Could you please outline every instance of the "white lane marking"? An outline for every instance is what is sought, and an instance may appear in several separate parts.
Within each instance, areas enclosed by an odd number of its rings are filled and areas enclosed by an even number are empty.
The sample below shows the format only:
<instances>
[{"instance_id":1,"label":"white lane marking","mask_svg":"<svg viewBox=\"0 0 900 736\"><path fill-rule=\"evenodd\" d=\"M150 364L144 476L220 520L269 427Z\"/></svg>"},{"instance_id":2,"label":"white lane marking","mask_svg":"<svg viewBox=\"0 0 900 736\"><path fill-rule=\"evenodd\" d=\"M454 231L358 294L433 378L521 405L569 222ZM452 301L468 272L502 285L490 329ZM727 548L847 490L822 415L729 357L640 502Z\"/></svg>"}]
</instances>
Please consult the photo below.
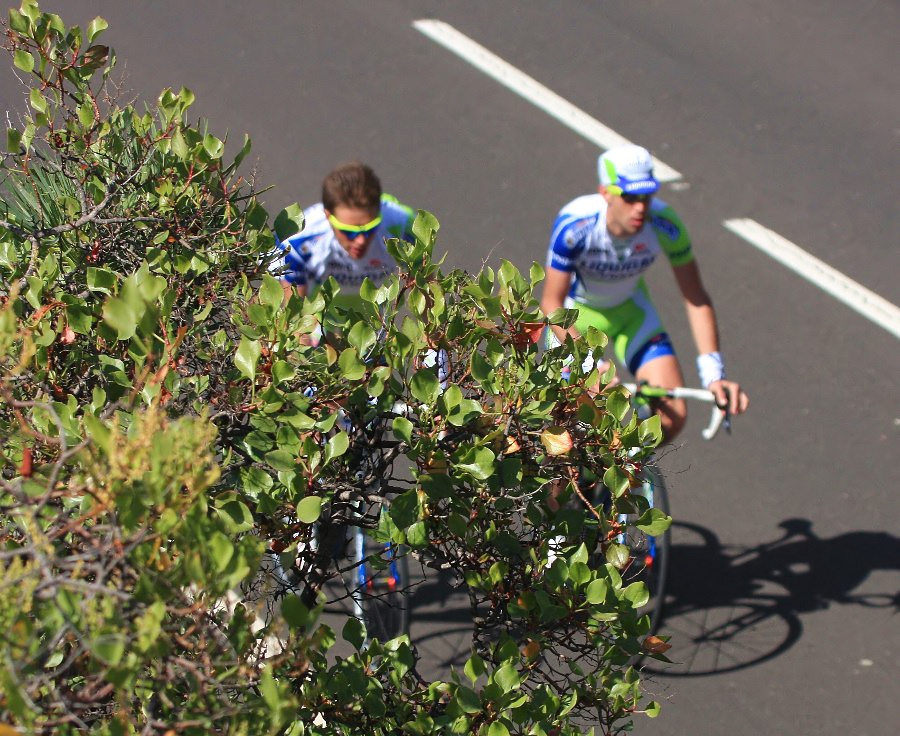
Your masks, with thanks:
<instances>
[{"instance_id":1,"label":"white lane marking","mask_svg":"<svg viewBox=\"0 0 900 736\"><path fill-rule=\"evenodd\" d=\"M723 223L726 228L806 279L895 336L900 338L900 308L889 302L808 253L786 239L751 219L728 219Z\"/></svg>"},{"instance_id":2,"label":"white lane marking","mask_svg":"<svg viewBox=\"0 0 900 736\"><path fill-rule=\"evenodd\" d=\"M547 113L568 127L605 150L615 146L630 143L627 139L584 112L531 77L525 74L445 22L430 19L416 20L412 25L420 32L457 55L475 67ZM661 182L673 182L683 178L680 173L654 157L654 172Z\"/></svg>"},{"instance_id":3,"label":"white lane marking","mask_svg":"<svg viewBox=\"0 0 900 736\"><path fill-rule=\"evenodd\" d=\"M536 106L602 149L631 142L590 116L531 77L525 74L445 22L431 19L414 21L413 26L422 33ZM731 219L723 223L725 227L881 327L900 338L900 309L772 231L749 219ZM658 179L666 183L682 179L682 174L654 157L655 171Z\"/></svg>"}]
</instances>

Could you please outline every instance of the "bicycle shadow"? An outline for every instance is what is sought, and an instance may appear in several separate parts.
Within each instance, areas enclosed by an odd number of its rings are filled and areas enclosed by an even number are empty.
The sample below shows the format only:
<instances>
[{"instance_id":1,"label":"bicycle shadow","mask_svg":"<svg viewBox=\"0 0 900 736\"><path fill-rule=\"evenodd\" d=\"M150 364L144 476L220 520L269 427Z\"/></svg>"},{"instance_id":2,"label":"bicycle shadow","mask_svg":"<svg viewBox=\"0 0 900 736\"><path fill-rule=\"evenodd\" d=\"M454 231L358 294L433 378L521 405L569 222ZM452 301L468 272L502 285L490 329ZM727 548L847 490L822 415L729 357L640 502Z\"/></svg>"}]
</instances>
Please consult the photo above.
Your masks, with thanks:
<instances>
[{"instance_id":1,"label":"bicycle shadow","mask_svg":"<svg viewBox=\"0 0 900 736\"><path fill-rule=\"evenodd\" d=\"M422 579L415 583L410 593L411 618L410 637L419 658L419 673L427 679L447 679L449 667L461 667L470 656L473 630L472 616L467 593L456 584L456 577L449 572L422 569Z\"/></svg>"},{"instance_id":2,"label":"bicycle shadow","mask_svg":"<svg viewBox=\"0 0 900 736\"><path fill-rule=\"evenodd\" d=\"M648 663L646 669L670 677L706 676L740 670L770 660L790 648L802 637L803 626L799 615L823 610L837 603L879 607L900 611L900 592L893 590L870 592L871 583L864 586L875 571L900 571L900 539L887 533L855 531L828 538L818 537L809 520L793 518L780 522L781 537L749 548L723 544L712 530L689 522L674 522L670 532L670 561L660 633L671 635L673 647L668 654L675 664ZM867 592L855 593L863 586Z\"/></svg>"}]
</instances>

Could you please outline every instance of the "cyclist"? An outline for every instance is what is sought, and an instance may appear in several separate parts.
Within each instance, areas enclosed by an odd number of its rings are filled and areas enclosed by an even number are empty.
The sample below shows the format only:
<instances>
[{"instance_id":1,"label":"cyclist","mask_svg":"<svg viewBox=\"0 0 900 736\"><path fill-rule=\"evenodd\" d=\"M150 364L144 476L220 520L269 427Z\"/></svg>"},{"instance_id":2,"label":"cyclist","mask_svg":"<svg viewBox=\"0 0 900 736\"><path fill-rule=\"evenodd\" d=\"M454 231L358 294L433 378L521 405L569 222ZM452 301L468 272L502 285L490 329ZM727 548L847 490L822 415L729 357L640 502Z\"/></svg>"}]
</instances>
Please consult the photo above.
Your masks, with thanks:
<instances>
[{"instance_id":1,"label":"cyclist","mask_svg":"<svg viewBox=\"0 0 900 736\"><path fill-rule=\"evenodd\" d=\"M414 211L382 191L380 180L368 165L355 161L339 166L325 177L322 184L322 202L304 209L305 227L301 232L278 244L282 252L269 268L280 277L288 296L292 290L300 296L306 296L311 284L313 289L332 276L341 285L343 297L355 295L366 276L378 286L397 266L385 247L385 238L412 239L410 229L415 216Z\"/></svg>"},{"instance_id":2,"label":"cyclist","mask_svg":"<svg viewBox=\"0 0 900 736\"><path fill-rule=\"evenodd\" d=\"M654 196L660 186L652 171L652 159L646 148L627 144L608 150L598 158L599 193L581 196L566 205L557 216L550 239L541 309L548 315L560 307L578 308L578 319L567 331L555 326L555 337L562 340L567 332L577 339L591 325L607 334L617 359L640 381L670 389L684 384L681 368L671 342L652 303L642 275L662 251L669 261L682 295L698 352L697 365L702 385L716 394L720 405L737 415L747 409L750 400L739 384L726 378L724 361L720 352L716 315L702 281L687 232L673 209ZM683 427L688 413L684 399L661 399L654 408L660 416L665 439L672 440Z\"/></svg>"},{"instance_id":3,"label":"cyclist","mask_svg":"<svg viewBox=\"0 0 900 736\"><path fill-rule=\"evenodd\" d=\"M358 299L359 288L366 277L379 286L395 269L397 265L386 249L385 238L398 238L415 241L411 229L416 214L413 210L382 190L380 179L369 166L356 160L339 166L325 177L322 184L322 202L304 209L304 230L277 244L282 254L270 264L270 270L280 276L287 297L292 292L304 297L331 276L341 285L342 291L336 302L344 305ZM446 352L428 350L423 358L423 365L430 366L437 365L439 379L445 384L448 369Z\"/></svg>"}]
</instances>

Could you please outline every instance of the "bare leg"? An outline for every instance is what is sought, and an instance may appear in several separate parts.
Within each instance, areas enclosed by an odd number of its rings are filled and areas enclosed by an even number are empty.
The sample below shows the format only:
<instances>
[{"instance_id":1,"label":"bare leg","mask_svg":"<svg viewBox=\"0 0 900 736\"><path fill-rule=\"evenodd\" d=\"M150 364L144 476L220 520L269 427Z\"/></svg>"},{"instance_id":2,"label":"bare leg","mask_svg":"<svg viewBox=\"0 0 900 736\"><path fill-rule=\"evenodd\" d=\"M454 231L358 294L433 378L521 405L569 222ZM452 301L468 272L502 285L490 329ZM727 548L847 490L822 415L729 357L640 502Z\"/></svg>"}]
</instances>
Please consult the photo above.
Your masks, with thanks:
<instances>
[{"instance_id":1,"label":"bare leg","mask_svg":"<svg viewBox=\"0 0 900 736\"><path fill-rule=\"evenodd\" d=\"M673 388L683 386L684 381L679 362L674 355L665 355L654 359L642 365L636 373L636 378L639 382L646 381L648 384L665 388ZM664 441L672 441L685 425L687 417L687 406L685 401L681 399L661 399L654 402L653 406L654 412L660 416Z\"/></svg>"}]
</instances>

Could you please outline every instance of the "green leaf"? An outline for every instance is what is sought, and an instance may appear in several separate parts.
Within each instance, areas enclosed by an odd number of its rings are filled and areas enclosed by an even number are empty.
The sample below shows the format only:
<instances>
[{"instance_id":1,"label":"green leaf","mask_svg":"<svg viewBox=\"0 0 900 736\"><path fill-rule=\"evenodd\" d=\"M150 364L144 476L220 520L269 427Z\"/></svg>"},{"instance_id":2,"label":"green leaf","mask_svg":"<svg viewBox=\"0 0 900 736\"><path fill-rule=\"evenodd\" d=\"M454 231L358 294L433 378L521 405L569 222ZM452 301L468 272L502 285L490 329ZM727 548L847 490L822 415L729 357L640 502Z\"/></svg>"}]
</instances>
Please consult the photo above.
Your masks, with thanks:
<instances>
[{"instance_id":1,"label":"green leaf","mask_svg":"<svg viewBox=\"0 0 900 736\"><path fill-rule=\"evenodd\" d=\"M471 372L474 379L480 383L487 381L493 374L493 368L480 352L473 352L471 360Z\"/></svg>"},{"instance_id":2,"label":"green leaf","mask_svg":"<svg viewBox=\"0 0 900 736\"><path fill-rule=\"evenodd\" d=\"M630 602L636 610L646 605L650 597L649 591L645 583L641 581L636 581L623 589L622 592L623 597Z\"/></svg>"},{"instance_id":3,"label":"green leaf","mask_svg":"<svg viewBox=\"0 0 900 736\"><path fill-rule=\"evenodd\" d=\"M594 579L587 587L585 593L585 598L588 603L592 605L598 605L605 602L609 588L607 581L603 579Z\"/></svg>"},{"instance_id":4,"label":"green leaf","mask_svg":"<svg viewBox=\"0 0 900 736\"><path fill-rule=\"evenodd\" d=\"M257 494L268 492L273 486L274 482L271 476L260 468L251 466L240 469L239 474L241 479L243 491L254 498Z\"/></svg>"},{"instance_id":5,"label":"green leaf","mask_svg":"<svg viewBox=\"0 0 900 736\"><path fill-rule=\"evenodd\" d=\"M31 73L34 68L34 59L28 51L21 49L15 51L14 56L14 65L21 70L27 73Z\"/></svg>"},{"instance_id":6,"label":"green leaf","mask_svg":"<svg viewBox=\"0 0 900 736\"><path fill-rule=\"evenodd\" d=\"M249 530L253 525L253 517L248 507L242 501L230 500L223 503L218 507L219 517L226 525L230 531L237 533L243 532Z\"/></svg>"},{"instance_id":7,"label":"green leaf","mask_svg":"<svg viewBox=\"0 0 900 736\"><path fill-rule=\"evenodd\" d=\"M607 549L605 555L607 562L617 569L624 569L629 562L630 556L627 546L620 544L611 544Z\"/></svg>"},{"instance_id":8,"label":"green leaf","mask_svg":"<svg viewBox=\"0 0 900 736\"><path fill-rule=\"evenodd\" d=\"M309 619L310 612L298 596L290 593L283 598L281 606L282 616L290 627L295 629L305 627Z\"/></svg>"},{"instance_id":9,"label":"green leaf","mask_svg":"<svg viewBox=\"0 0 900 736\"><path fill-rule=\"evenodd\" d=\"M14 9L9 9L9 25L11 29L19 33L24 34L29 33L29 28L28 17Z\"/></svg>"},{"instance_id":10,"label":"green leaf","mask_svg":"<svg viewBox=\"0 0 900 736\"><path fill-rule=\"evenodd\" d=\"M569 569L569 578L577 585L583 585L591 579L591 572L589 566L583 562L571 562Z\"/></svg>"},{"instance_id":11,"label":"green leaf","mask_svg":"<svg viewBox=\"0 0 900 736\"><path fill-rule=\"evenodd\" d=\"M13 128L7 128L7 140L6 151L13 153L19 153L22 141L22 136L20 132Z\"/></svg>"},{"instance_id":12,"label":"green leaf","mask_svg":"<svg viewBox=\"0 0 900 736\"><path fill-rule=\"evenodd\" d=\"M493 475L496 456L489 448L483 447L472 447L467 450L455 464L455 469L459 471L467 473L477 480L485 480Z\"/></svg>"},{"instance_id":13,"label":"green leaf","mask_svg":"<svg viewBox=\"0 0 900 736\"><path fill-rule=\"evenodd\" d=\"M122 299L112 297L104 304L103 315L104 322L118 332L117 340L127 340L134 336L140 318L133 306Z\"/></svg>"},{"instance_id":14,"label":"green leaf","mask_svg":"<svg viewBox=\"0 0 900 736\"><path fill-rule=\"evenodd\" d=\"M484 661L479 655L473 654L466 662L464 666L464 672L471 682L475 683L480 677L484 675L486 671Z\"/></svg>"},{"instance_id":15,"label":"green leaf","mask_svg":"<svg viewBox=\"0 0 900 736\"><path fill-rule=\"evenodd\" d=\"M434 500L438 500L452 497L455 491L452 480L447 474L441 473L434 473L430 474L423 474L418 476L418 481L430 499Z\"/></svg>"},{"instance_id":16,"label":"green leaf","mask_svg":"<svg viewBox=\"0 0 900 736\"><path fill-rule=\"evenodd\" d=\"M364 644L366 636L366 631L361 621L354 616L350 616L345 623L342 632L343 638L357 650L361 650Z\"/></svg>"},{"instance_id":17,"label":"green leaf","mask_svg":"<svg viewBox=\"0 0 900 736\"><path fill-rule=\"evenodd\" d=\"M506 662L497 669L493 675L493 681L501 687L505 694L512 690L519 688L521 683L521 679L514 664L510 662Z\"/></svg>"},{"instance_id":18,"label":"green leaf","mask_svg":"<svg viewBox=\"0 0 900 736\"><path fill-rule=\"evenodd\" d=\"M495 586L502 582L508 573L508 564L501 560L498 560L491 565L488 572L488 577Z\"/></svg>"},{"instance_id":19,"label":"green leaf","mask_svg":"<svg viewBox=\"0 0 900 736\"><path fill-rule=\"evenodd\" d=\"M94 114L93 107L88 103L84 103L78 106L77 110L77 114L79 121L83 127L88 128L94 123Z\"/></svg>"},{"instance_id":20,"label":"green leaf","mask_svg":"<svg viewBox=\"0 0 900 736\"><path fill-rule=\"evenodd\" d=\"M458 705L463 712L471 714L482 712L482 705L481 700L477 693L473 690L464 686L459 686L456 693L456 701Z\"/></svg>"},{"instance_id":21,"label":"green leaf","mask_svg":"<svg viewBox=\"0 0 900 736\"><path fill-rule=\"evenodd\" d=\"M375 303L378 292L378 289L372 281L366 276L360 286L359 293L360 297L365 301L371 303Z\"/></svg>"},{"instance_id":22,"label":"green leaf","mask_svg":"<svg viewBox=\"0 0 900 736\"><path fill-rule=\"evenodd\" d=\"M392 424L393 433L404 442L411 443L414 426L411 421L410 421L404 417L394 417Z\"/></svg>"},{"instance_id":23,"label":"green leaf","mask_svg":"<svg viewBox=\"0 0 900 736\"><path fill-rule=\"evenodd\" d=\"M89 24L87 28L87 41L89 44L103 31L108 28L108 24L106 20L101 17L97 16Z\"/></svg>"},{"instance_id":24,"label":"green leaf","mask_svg":"<svg viewBox=\"0 0 900 736\"><path fill-rule=\"evenodd\" d=\"M295 375L295 369L291 364L283 360L278 360L273 364L271 373L273 381L278 384L290 379Z\"/></svg>"},{"instance_id":25,"label":"green leaf","mask_svg":"<svg viewBox=\"0 0 900 736\"><path fill-rule=\"evenodd\" d=\"M270 666L266 666L262 671L258 686L259 690L263 697L264 701L272 713L278 713L281 707L283 698L277 683L272 673Z\"/></svg>"},{"instance_id":26,"label":"green leaf","mask_svg":"<svg viewBox=\"0 0 900 736\"><path fill-rule=\"evenodd\" d=\"M643 446L655 447L661 442L662 438L661 419L659 414L655 413L643 421L639 424L638 434L640 441Z\"/></svg>"},{"instance_id":27,"label":"green leaf","mask_svg":"<svg viewBox=\"0 0 900 736\"><path fill-rule=\"evenodd\" d=\"M339 368L341 369L342 378L348 381L355 381L361 379L365 374L365 365L359 359L356 349L351 347L342 351L338 361Z\"/></svg>"},{"instance_id":28,"label":"green leaf","mask_svg":"<svg viewBox=\"0 0 900 736\"><path fill-rule=\"evenodd\" d=\"M274 221L274 229L279 240L283 241L300 232L304 228L305 220L302 208L297 203L293 203L279 212Z\"/></svg>"},{"instance_id":29,"label":"green leaf","mask_svg":"<svg viewBox=\"0 0 900 736\"><path fill-rule=\"evenodd\" d=\"M420 241L428 246L432 246L436 238L436 234L440 226L438 220L430 213L423 210L419 210L411 228L414 236Z\"/></svg>"},{"instance_id":30,"label":"green leaf","mask_svg":"<svg viewBox=\"0 0 900 736\"><path fill-rule=\"evenodd\" d=\"M296 465L296 455L284 449L275 449L265 454L265 459L269 466L278 471L290 471L295 469ZM254 441L258 444L263 444L257 440L263 438L258 435L262 433L257 433L258 439L254 437ZM253 446L248 440L247 444L252 447ZM256 448L264 450L264 446Z\"/></svg>"},{"instance_id":31,"label":"green leaf","mask_svg":"<svg viewBox=\"0 0 900 736\"><path fill-rule=\"evenodd\" d=\"M234 362L239 371L247 378L252 380L255 376L256 366L261 353L260 341L252 340L242 335L238 349L235 354Z\"/></svg>"},{"instance_id":32,"label":"green leaf","mask_svg":"<svg viewBox=\"0 0 900 736\"><path fill-rule=\"evenodd\" d=\"M563 329L567 329L573 325L577 318L578 314L577 310L562 308L562 307L553 311L548 317L549 324L562 327Z\"/></svg>"},{"instance_id":33,"label":"green leaf","mask_svg":"<svg viewBox=\"0 0 900 736\"><path fill-rule=\"evenodd\" d=\"M670 526L672 522L672 517L667 515L657 508L654 507L649 509L641 515L639 519L633 524L640 530L652 536L657 536L664 533Z\"/></svg>"},{"instance_id":34,"label":"green leaf","mask_svg":"<svg viewBox=\"0 0 900 736\"><path fill-rule=\"evenodd\" d=\"M417 521L408 527L406 531L407 542L412 547L421 548L428 545L428 535L426 526L424 521Z\"/></svg>"},{"instance_id":35,"label":"green leaf","mask_svg":"<svg viewBox=\"0 0 900 736\"><path fill-rule=\"evenodd\" d=\"M311 524L318 520L321 514L322 496L307 496L301 500L297 507L296 511L298 519L303 523L307 524Z\"/></svg>"},{"instance_id":36,"label":"green leaf","mask_svg":"<svg viewBox=\"0 0 900 736\"><path fill-rule=\"evenodd\" d=\"M280 282L269 274L265 273L259 291L260 302L265 305L276 309L281 307L284 300L284 290Z\"/></svg>"},{"instance_id":37,"label":"green leaf","mask_svg":"<svg viewBox=\"0 0 900 736\"><path fill-rule=\"evenodd\" d=\"M618 422L622 421L630 406L630 402L623 391L617 390L613 390L608 394L606 402L606 409Z\"/></svg>"},{"instance_id":38,"label":"green leaf","mask_svg":"<svg viewBox=\"0 0 900 736\"><path fill-rule=\"evenodd\" d=\"M99 660L108 665L115 666L120 662L125 651L125 641L124 634L118 633L109 633L98 636L89 645L90 650Z\"/></svg>"},{"instance_id":39,"label":"green leaf","mask_svg":"<svg viewBox=\"0 0 900 736\"><path fill-rule=\"evenodd\" d=\"M328 441L325 448L324 464L327 464L331 459L343 455L349 447L349 438L346 432L340 431L339 433L331 437Z\"/></svg>"},{"instance_id":40,"label":"green leaf","mask_svg":"<svg viewBox=\"0 0 900 736\"><path fill-rule=\"evenodd\" d=\"M359 321L352 327L347 335L347 340L350 345L356 348L359 355L368 355L370 348L376 343L376 334L372 327L363 321Z\"/></svg>"},{"instance_id":41,"label":"green leaf","mask_svg":"<svg viewBox=\"0 0 900 736\"><path fill-rule=\"evenodd\" d=\"M86 276L87 286L90 291L112 294L117 282L117 278L115 273L107 269L92 267L86 268Z\"/></svg>"},{"instance_id":42,"label":"green leaf","mask_svg":"<svg viewBox=\"0 0 900 736\"><path fill-rule=\"evenodd\" d=\"M611 465L605 472L603 476L603 484L613 493L614 497L618 498L628 490L630 483L628 476L617 465Z\"/></svg>"},{"instance_id":43,"label":"green leaf","mask_svg":"<svg viewBox=\"0 0 900 736\"><path fill-rule=\"evenodd\" d=\"M234 554L234 546L229 538L220 532L215 532L208 538L208 544L213 560L216 572L221 573L226 569Z\"/></svg>"},{"instance_id":44,"label":"green leaf","mask_svg":"<svg viewBox=\"0 0 900 736\"><path fill-rule=\"evenodd\" d=\"M215 160L219 159L223 155L224 149L224 143L213 135L209 134L204 136L203 142L203 146L208 155Z\"/></svg>"},{"instance_id":45,"label":"green leaf","mask_svg":"<svg viewBox=\"0 0 900 736\"><path fill-rule=\"evenodd\" d=\"M490 725L487 731L487 736L510 736L508 728L500 721L493 721Z\"/></svg>"},{"instance_id":46,"label":"green leaf","mask_svg":"<svg viewBox=\"0 0 900 736\"><path fill-rule=\"evenodd\" d=\"M246 133L244 136L244 142L240 151L236 156L232 165L235 168L239 167L243 160L244 160L251 150L251 139Z\"/></svg>"},{"instance_id":47,"label":"green leaf","mask_svg":"<svg viewBox=\"0 0 900 736\"><path fill-rule=\"evenodd\" d=\"M170 139L170 150L179 160L185 160L188 158L190 150L182 132L180 128L177 128Z\"/></svg>"},{"instance_id":48,"label":"green leaf","mask_svg":"<svg viewBox=\"0 0 900 736\"><path fill-rule=\"evenodd\" d=\"M434 370L429 368L425 368L416 372L410 382L410 391L415 398L422 403L428 405L432 404L437 398L440 392L440 385L436 374Z\"/></svg>"}]
</instances>

